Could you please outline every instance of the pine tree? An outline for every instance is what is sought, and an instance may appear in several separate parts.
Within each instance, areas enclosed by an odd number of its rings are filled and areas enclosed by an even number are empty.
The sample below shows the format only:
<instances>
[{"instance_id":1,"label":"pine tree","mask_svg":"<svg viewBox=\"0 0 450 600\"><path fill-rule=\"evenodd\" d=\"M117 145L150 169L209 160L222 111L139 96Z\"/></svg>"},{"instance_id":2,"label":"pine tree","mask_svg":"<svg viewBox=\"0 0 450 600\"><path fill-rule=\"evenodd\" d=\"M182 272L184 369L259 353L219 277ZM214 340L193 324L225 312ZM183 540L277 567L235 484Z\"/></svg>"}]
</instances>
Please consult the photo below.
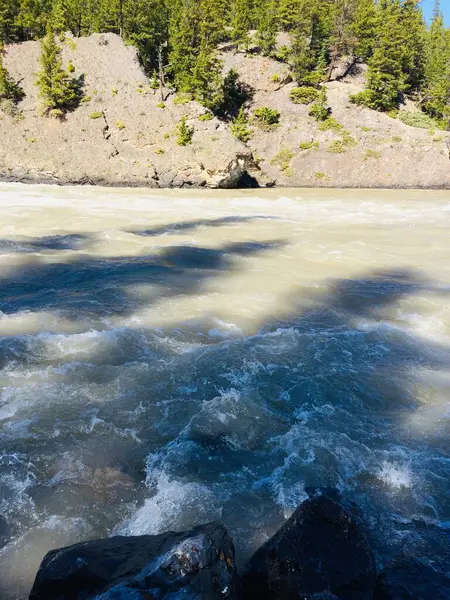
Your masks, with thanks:
<instances>
[{"instance_id":1,"label":"pine tree","mask_svg":"<svg viewBox=\"0 0 450 600\"><path fill-rule=\"evenodd\" d=\"M242 45L247 51L250 43L249 31L251 28L251 10L249 0L235 0L234 2L232 16L232 38L238 45Z\"/></svg>"},{"instance_id":2,"label":"pine tree","mask_svg":"<svg viewBox=\"0 0 450 600\"><path fill-rule=\"evenodd\" d=\"M434 17L429 31L427 37L425 57L423 95L420 105L429 115L450 125L450 31L445 29L443 18L442 14L439 9L439 3L436 2Z\"/></svg>"},{"instance_id":3,"label":"pine tree","mask_svg":"<svg viewBox=\"0 0 450 600\"><path fill-rule=\"evenodd\" d=\"M341 56L352 54L357 43L352 27L354 19L357 4L356 0L336 0L334 6L333 25L330 39L329 54L330 63L328 67L328 78L330 80L338 60Z\"/></svg>"},{"instance_id":4,"label":"pine tree","mask_svg":"<svg viewBox=\"0 0 450 600\"><path fill-rule=\"evenodd\" d=\"M51 0L21 0L19 16L17 20L18 24L22 29L26 39L37 39L41 37L45 34L46 27L52 7Z\"/></svg>"},{"instance_id":5,"label":"pine tree","mask_svg":"<svg viewBox=\"0 0 450 600\"><path fill-rule=\"evenodd\" d=\"M0 5L0 44L4 44L16 41L19 37L19 33L16 22L19 11L19 6L17 0L1 0Z\"/></svg>"},{"instance_id":6,"label":"pine tree","mask_svg":"<svg viewBox=\"0 0 450 600\"><path fill-rule=\"evenodd\" d=\"M3 60L5 52L4 48L0 43L0 101L4 100L8 100L14 103L16 103L22 99L24 95L23 91L20 87L9 74L6 68L3 63Z\"/></svg>"},{"instance_id":7,"label":"pine tree","mask_svg":"<svg viewBox=\"0 0 450 600\"><path fill-rule=\"evenodd\" d=\"M46 36L41 42L41 55L39 60L41 69L37 77L36 84L40 88L39 92L39 96L42 100L42 108L44 113L56 116L62 116L66 111L74 108L77 104L79 100L80 94L76 81L70 77L66 71L62 68L61 50L56 41L53 29L49 26Z\"/></svg>"},{"instance_id":8,"label":"pine tree","mask_svg":"<svg viewBox=\"0 0 450 600\"><path fill-rule=\"evenodd\" d=\"M379 27L379 14L375 0L358 0L352 25L352 30L356 39L355 55L365 61L372 55L375 46L377 34Z\"/></svg>"},{"instance_id":9,"label":"pine tree","mask_svg":"<svg viewBox=\"0 0 450 600\"><path fill-rule=\"evenodd\" d=\"M352 97L353 102L364 104L371 108L382 110L390 110L397 107L404 92L416 88L420 83L423 77L423 42L424 26L421 14L418 7L418 0L380 0L379 8L380 12L379 29L377 38L376 47L368 63L367 89L363 92Z\"/></svg>"},{"instance_id":10,"label":"pine tree","mask_svg":"<svg viewBox=\"0 0 450 600\"><path fill-rule=\"evenodd\" d=\"M124 37L135 45L138 49L141 61L147 72L151 72L158 68L159 51L162 51L162 63L165 65L168 59L167 55L168 41L169 15L165 0L136 0L125 5L125 24Z\"/></svg>"},{"instance_id":11,"label":"pine tree","mask_svg":"<svg viewBox=\"0 0 450 600\"><path fill-rule=\"evenodd\" d=\"M297 26L301 17L304 6L303 0L279 0L279 20L281 27L286 31L294 30Z\"/></svg>"},{"instance_id":12,"label":"pine tree","mask_svg":"<svg viewBox=\"0 0 450 600\"><path fill-rule=\"evenodd\" d=\"M256 40L261 51L265 55L270 55L276 47L277 28L278 25L277 20L277 5L276 0L267 0L262 5L258 17Z\"/></svg>"},{"instance_id":13,"label":"pine tree","mask_svg":"<svg viewBox=\"0 0 450 600\"><path fill-rule=\"evenodd\" d=\"M238 114L233 120L230 129L231 133L240 141L245 143L249 140L251 136L251 132L248 126L248 120L245 114L244 108L241 107Z\"/></svg>"},{"instance_id":14,"label":"pine tree","mask_svg":"<svg viewBox=\"0 0 450 600\"><path fill-rule=\"evenodd\" d=\"M63 34L67 31L68 27L67 18L67 9L65 4L65 0L55 0L50 18L52 27L56 34Z\"/></svg>"}]
</instances>

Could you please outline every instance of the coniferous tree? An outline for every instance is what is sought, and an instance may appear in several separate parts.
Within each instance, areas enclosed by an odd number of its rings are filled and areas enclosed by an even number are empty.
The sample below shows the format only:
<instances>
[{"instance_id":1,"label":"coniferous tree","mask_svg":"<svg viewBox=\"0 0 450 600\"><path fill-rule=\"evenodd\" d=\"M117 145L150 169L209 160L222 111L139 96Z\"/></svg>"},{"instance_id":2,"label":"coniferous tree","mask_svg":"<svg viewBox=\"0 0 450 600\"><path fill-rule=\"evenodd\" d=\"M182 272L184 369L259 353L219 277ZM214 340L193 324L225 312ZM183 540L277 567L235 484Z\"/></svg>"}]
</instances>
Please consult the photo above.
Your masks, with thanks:
<instances>
[{"instance_id":1,"label":"coniferous tree","mask_svg":"<svg viewBox=\"0 0 450 600\"><path fill-rule=\"evenodd\" d=\"M74 108L79 100L80 92L78 88L77 83L62 67L61 49L56 41L53 29L49 26L46 36L41 42L41 55L39 61L41 68L36 80L36 84L39 88L39 96L42 100L42 109L45 114L50 114L54 116L61 116L68 110Z\"/></svg>"},{"instance_id":2,"label":"coniferous tree","mask_svg":"<svg viewBox=\"0 0 450 600\"><path fill-rule=\"evenodd\" d=\"M17 0L1 0L0 5L0 44L6 44L17 40L19 36L19 33L16 21L19 13L19 5Z\"/></svg>"},{"instance_id":3,"label":"coniferous tree","mask_svg":"<svg viewBox=\"0 0 450 600\"><path fill-rule=\"evenodd\" d=\"M418 86L423 76L423 41L424 27L417 0L380 0L379 7L379 29L375 48L369 62L367 89L363 92L352 97L353 102L364 104L371 108L382 110L390 110L396 108L400 102L402 93Z\"/></svg>"},{"instance_id":4,"label":"coniferous tree","mask_svg":"<svg viewBox=\"0 0 450 600\"><path fill-rule=\"evenodd\" d=\"M268 0L261 5L258 16L258 22L257 27L256 40L261 51L265 55L270 55L275 48L276 44L278 22L277 21L277 4L276 0Z\"/></svg>"},{"instance_id":5,"label":"coniferous tree","mask_svg":"<svg viewBox=\"0 0 450 600\"><path fill-rule=\"evenodd\" d=\"M375 45L377 34L379 27L379 13L375 0L358 0L352 25L352 30L356 39L356 43L355 54L363 60L367 60L372 55Z\"/></svg>"},{"instance_id":6,"label":"coniferous tree","mask_svg":"<svg viewBox=\"0 0 450 600\"><path fill-rule=\"evenodd\" d=\"M46 27L52 7L51 0L21 0L20 6L20 10L17 21L19 26L22 28L26 39L37 39L41 37L45 34Z\"/></svg>"},{"instance_id":7,"label":"coniferous tree","mask_svg":"<svg viewBox=\"0 0 450 600\"><path fill-rule=\"evenodd\" d=\"M4 100L8 100L14 103L16 103L23 98L24 94L21 88L14 80L10 75L4 65L3 60L5 52L4 48L0 43L0 101Z\"/></svg>"},{"instance_id":8,"label":"coniferous tree","mask_svg":"<svg viewBox=\"0 0 450 600\"><path fill-rule=\"evenodd\" d=\"M442 14L440 11L438 2L436 2L433 21L427 36L424 71L424 84L422 92L423 96L420 104L425 111L433 117L450 125L450 31L445 28Z\"/></svg>"},{"instance_id":9,"label":"coniferous tree","mask_svg":"<svg viewBox=\"0 0 450 600\"><path fill-rule=\"evenodd\" d=\"M296 28L302 15L302 12L304 8L304 4L303 0L279 0L279 21L281 26L284 30L288 31L292 30Z\"/></svg>"},{"instance_id":10,"label":"coniferous tree","mask_svg":"<svg viewBox=\"0 0 450 600\"><path fill-rule=\"evenodd\" d=\"M232 39L237 42L238 45L242 45L247 51L250 43L249 31L251 27L251 9L249 0L235 0L233 5L232 20Z\"/></svg>"}]
</instances>

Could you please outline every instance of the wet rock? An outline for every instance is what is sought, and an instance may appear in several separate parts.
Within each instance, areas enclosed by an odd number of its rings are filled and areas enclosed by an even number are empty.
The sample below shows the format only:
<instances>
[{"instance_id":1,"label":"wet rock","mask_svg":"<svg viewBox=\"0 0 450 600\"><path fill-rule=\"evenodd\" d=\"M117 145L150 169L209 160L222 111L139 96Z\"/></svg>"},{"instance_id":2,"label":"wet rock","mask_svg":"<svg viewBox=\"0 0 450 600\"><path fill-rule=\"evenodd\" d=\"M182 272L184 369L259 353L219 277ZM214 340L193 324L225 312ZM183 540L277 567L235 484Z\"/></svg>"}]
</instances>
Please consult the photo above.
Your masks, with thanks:
<instances>
[{"instance_id":1,"label":"wet rock","mask_svg":"<svg viewBox=\"0 0 450 600\"><path fill-rule=\"evenodd\" d=\"M375 591L374 600L448 600L450 597L450 577L441 572L436 571L419 560L406 557L398 557L393 563L382 570L378 577Z\"/></svg>"},{"instance_id":2,"label":"wet rock","mask_svg":"<svg viewBox=\"0 0 450 600\"><path fill-rule=\"evenodd\" d=\"M30 595L30 600L125 600L154 598L172 600L214 600L225 599L232 600L237 597L238 580L234 559L234 549L232 541L223 525L219 523L211 523L183 533L170 532L156 536L116 537L88 542L49 552L43 560Z\"/></svg>"},{"instance_id":3,"label":"wet rock","mask_svg":"<svg viewBox=\"0 0 450 600\"><path fill-rule=\"evenodd\" d=\"M247 565L243 578L243 596L245 600L256 598L260 600L317 600L321 599L358 600L372 600L376 574L374 561L363 529L357 516L334 500L324 495L318 495L305 501L279 531L263 546L256 552Z\"/></svg>"}]
</instances>

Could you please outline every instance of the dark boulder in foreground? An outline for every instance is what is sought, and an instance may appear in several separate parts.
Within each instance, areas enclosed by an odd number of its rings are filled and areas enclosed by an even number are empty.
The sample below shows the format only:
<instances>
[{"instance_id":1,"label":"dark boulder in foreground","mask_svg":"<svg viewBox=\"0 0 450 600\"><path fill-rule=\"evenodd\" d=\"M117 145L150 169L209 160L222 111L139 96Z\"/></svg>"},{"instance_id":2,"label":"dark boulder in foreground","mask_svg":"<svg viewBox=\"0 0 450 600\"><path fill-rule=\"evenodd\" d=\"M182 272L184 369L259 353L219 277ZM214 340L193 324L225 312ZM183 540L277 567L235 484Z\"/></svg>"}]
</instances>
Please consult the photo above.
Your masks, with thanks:
<instances>
[{"instance_id":1,"label":"dark boulder in foreground","mask_svg":"<svg viewBox=\"0 0 450 600\"><path fill-rule=\"evenodd\" d=\"M248 563L242 581L244 600L317 600L321 599L358 600L372 600L376 577L375 564L363 529L357 516L332 499L323 495L319 495L305 501L279 531L255 553Z\"/></svg>"},{"instance_id":2,"label":"dark boulder in foreground","mask_svg":"<svg viewBox=\"0 0 450 600\"><path fill-rule=\"evenodd\" d=\"M406 557L398 557L393 563L382 570L378 578L374 596L375 600L449 600L450 596L450 578L443 573L439 572L424 564L419 560Z\"/></svg>"},{"instance_id":3,"label":"dark boulder in foreground","mask_svg":"<svg viewBox=\"0 0 450 600\"><path fill-rule=\"evenodd\" d=\"M237 596L238 578L234 561L234 547L232 541L223 525L219 523L211 523L183 533L167 533L154 536L118 537L81 543L48 553L43 560L30 595L30 600L141 600L152 598L172 600L234 600Z\"/></svg>"}]
</instances>

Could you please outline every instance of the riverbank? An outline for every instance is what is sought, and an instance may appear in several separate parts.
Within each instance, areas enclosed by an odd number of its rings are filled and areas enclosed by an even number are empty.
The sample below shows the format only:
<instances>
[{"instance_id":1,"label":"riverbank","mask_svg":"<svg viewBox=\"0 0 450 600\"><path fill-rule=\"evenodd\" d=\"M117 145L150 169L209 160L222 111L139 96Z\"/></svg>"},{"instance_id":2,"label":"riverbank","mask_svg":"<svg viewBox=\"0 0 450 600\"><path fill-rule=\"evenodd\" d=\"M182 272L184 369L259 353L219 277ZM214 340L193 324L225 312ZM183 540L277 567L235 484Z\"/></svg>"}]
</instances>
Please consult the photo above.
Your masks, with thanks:
<instances>
[{"instance_id":1,"label":"riverbank","mask_svg":"<svg viewBox=\"0 0 450 600\"><path fill-rule=\"evenodd\" d=\"M363 90L365 77L364 64L344 76L345 64L334 74L341 79L326 83L328 100L333 120L325 131L308 113L309 106L292 102L290 95L295 85L290 79L286 63L224 47L221 54L225 73L234 68L248 94L247 107L249 115L262 106L279 111L280 121L275 127L262 128L253 123L249 140L244 144L232 135L229 122L217 119L198 103L168 92L162 104L158 93L149 87L148 79L140 67L135 50L113 34L95 34L88 37L73 39L68 35L62 44L64 64L72 63L75 69L74 76L84 78L83 102L62 121L41 116L35 83L40 46L37 41L8 46L4 64L25 92L16 114L2 113L0 120L0 180L17 182L165 188L313 187L350 188L415 188L450 189L450 166L447 132L408 126L401 119L350 104L349 95ZM192 143L185 146L177 145L177 125L183 116L193 130ZM414 114L415 107L409 104L402 107L405 113Z\"/></svg>"}]
</instances>

